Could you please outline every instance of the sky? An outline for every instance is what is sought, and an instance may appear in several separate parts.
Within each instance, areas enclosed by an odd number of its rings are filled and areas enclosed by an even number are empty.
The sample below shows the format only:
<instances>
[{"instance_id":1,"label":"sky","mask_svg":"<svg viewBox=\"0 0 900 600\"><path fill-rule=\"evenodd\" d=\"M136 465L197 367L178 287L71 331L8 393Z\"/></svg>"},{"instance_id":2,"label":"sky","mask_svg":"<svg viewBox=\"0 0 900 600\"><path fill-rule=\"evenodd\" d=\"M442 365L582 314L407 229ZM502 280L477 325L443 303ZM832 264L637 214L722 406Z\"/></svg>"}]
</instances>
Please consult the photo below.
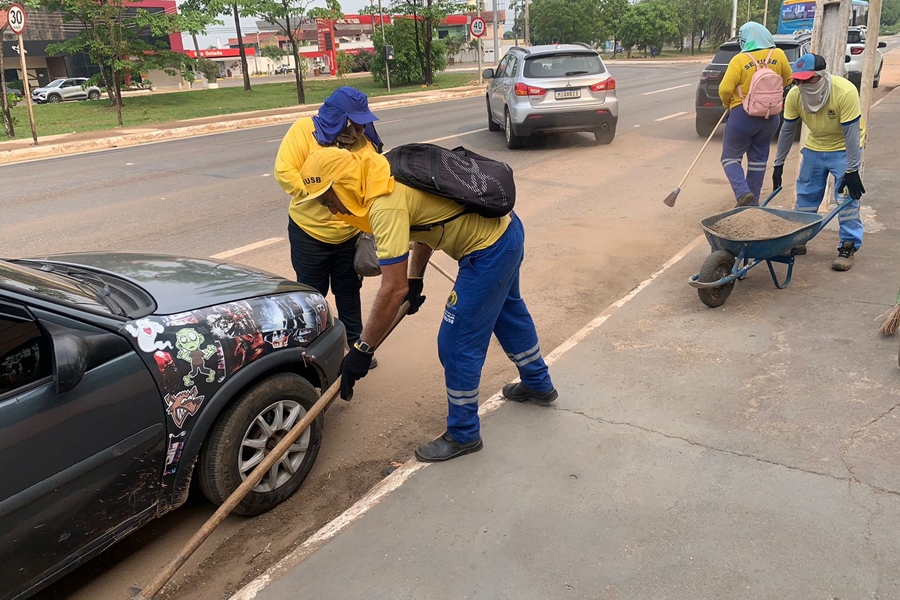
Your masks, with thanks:
<instances>
[{"instance_id":1,"label":"sky","mask_svg":"<svg viewBox=\"0 0 900 600\"><path fill-rule=\"evenodd\" d=\"M227 39L237 37L233 17L229 15L219 17L224 24L209 27L206 36L198 36L198 44L202 50L214 46L218 47L220 42L223 47L227 47ZM346 14L354 14L364 7L369 6L369 0L341 0L342 11ZM251 34L257 32L256 18L241 18L241 28L244 35ZM193 49L193 41L186 34L183 38L184 48ZM383 9L388 4L389 0L382 0ZM314 2L312 6L320 5L324 6L324 2ZM177 4L181 4L183 0L176 0Z\"/></svg>"}]
</instances>

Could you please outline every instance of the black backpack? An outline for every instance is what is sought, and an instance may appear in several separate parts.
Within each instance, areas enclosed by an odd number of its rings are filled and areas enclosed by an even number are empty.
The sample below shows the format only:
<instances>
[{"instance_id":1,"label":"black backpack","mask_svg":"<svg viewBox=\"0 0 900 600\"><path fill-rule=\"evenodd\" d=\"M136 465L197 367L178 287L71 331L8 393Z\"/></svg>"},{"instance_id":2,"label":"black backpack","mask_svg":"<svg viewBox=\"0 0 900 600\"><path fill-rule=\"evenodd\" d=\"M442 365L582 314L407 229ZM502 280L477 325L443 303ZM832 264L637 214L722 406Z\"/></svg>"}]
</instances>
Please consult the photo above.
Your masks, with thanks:
<instances>
[{"instance_id":1,"label":"black backpack","mask_svg":"<svg viewBox=\"0 0 900 600\"><path fill-rule=\"evenodd\" d=\"M465 208L464 212L439 223L410 227L415 231L427 231L433 227L442 225L464 214L475 213L487 218L495 218L509 214L513 209L515 201L515 184L512 170L507 164L481 156L460 146L451 150L432 144L416 143L399 146L384 154L390 165L392 174L396 180L411 187L453 200Z\"/></svg>"}]
</instances>

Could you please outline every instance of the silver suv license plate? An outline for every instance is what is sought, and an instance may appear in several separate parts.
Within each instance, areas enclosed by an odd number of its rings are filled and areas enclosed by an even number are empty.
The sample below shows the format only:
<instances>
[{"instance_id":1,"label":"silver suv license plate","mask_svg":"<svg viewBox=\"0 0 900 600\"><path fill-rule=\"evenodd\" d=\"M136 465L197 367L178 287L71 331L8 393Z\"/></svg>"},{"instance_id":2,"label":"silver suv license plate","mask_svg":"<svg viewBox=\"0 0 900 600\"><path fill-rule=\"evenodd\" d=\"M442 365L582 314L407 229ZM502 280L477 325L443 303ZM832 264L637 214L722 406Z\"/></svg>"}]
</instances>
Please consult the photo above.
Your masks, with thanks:
<instances>
[{"instance_id":1,"label":"silver suv license plate","mask_svg":"<svg viewBox=\"0 0 900 600\"><path fill-rule=\"evenodd\" d=\"M581 98L581 89L575 89L573 90L555 90L555 99L564 99Z\"/></svg>"}]
</instances>

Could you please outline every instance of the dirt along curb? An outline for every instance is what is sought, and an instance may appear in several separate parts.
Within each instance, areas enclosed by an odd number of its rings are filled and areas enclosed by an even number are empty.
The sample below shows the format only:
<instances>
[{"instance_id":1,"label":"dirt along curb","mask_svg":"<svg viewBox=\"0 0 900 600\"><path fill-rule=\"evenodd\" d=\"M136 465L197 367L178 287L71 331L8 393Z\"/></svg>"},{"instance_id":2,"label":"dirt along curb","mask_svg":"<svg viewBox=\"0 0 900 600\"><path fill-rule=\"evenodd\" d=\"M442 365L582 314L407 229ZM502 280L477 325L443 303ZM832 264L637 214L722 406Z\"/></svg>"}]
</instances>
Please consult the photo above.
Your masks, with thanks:
<instances>
[{"instance_id":1,"label":"dirt along curb","mask_svg":"<svg viewBox=\"0 0 900 600\"><path fill-rule=\"evenodd\" d=\"M0 150L0 165L124 147L249 128L253 128L292 122L299 118L315 115L321 104L310 104L299 110L279 114L233 119L228 119L229 115L222 115L223 120L171 128L143 129L139 132L116 135L106 135L93 139L56 143L5 150ZM455 99L480 96L485 93L482 87L465 86L460 88L452 88L430 92L417 92L411 97L393 99L389 96L381 96L370 98L370 104L375 108L385 108L417 105ZM113 129L101 133L114 133ZM242 113L249 116L255 113Z\"/></svg>"}]
</instances>

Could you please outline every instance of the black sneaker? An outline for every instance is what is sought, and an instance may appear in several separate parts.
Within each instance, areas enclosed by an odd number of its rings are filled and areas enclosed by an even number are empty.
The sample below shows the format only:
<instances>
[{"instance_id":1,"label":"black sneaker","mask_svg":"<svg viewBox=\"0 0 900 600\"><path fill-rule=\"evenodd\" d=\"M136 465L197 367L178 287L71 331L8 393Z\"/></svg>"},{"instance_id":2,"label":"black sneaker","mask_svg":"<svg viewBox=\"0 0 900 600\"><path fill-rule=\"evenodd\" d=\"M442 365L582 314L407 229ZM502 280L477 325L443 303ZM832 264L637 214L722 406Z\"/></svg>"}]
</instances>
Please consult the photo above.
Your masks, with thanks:
<instances>
[{"instance_id":1,"label":"black sneaker","mask_svg":"<svg viewBox=\"0 0 900 600\"><path fill-rule=\"evenodd\" d=\"M736 207L744 207L758 204L755 196L750 192L748 192L743 194L737 199L736 203Z\"/></svg>"},{"instance_id":2,"label":"black sneaker","mask_svg":"<svg viewBox=\"0 0 900 600\"><path fill-rule=\"evenodd\" d=\"M545 392L536 392L531 390L520 382L505 385L502 390L502 394L506 399L518 402L532 401L537 404L547 406L558 398L558 393L555 388Z\"/></svg>"},{"instance_id":3,"label":"black sneaker","mask_svg":"<svg viewBox=\"0 0 900 600\"><path fill-rule=\"evenodd\" d=\"M376 359L373 354L370 365L370 370L373 369L377 368L378 364L378 363L377 359Z\"/></svg>"},{"instance_id":4,"label":"black sneaker","mask_svg":"<svg viewBox=\"0 0 900 600\"><path fill-rule=\"evenodd\" d=\"M457 442L448 432L444 432L440 437L430 442L420 445L415 452L415 455L418 460L424 462L443 462L463 455L480 451L483 447L483 443L480 437L476 440L472 442L464 444Z\"/></svg>"},{"instance_id":5,"label":"black sneaker","mask_svg":"<svg viewBox=\"0 0 900 600\"><path fill-rule=\"evenodd\" d=\"M834 261L832 265L832 269L838 271L847 271L851 269L854 256L857 251L852 242L843 242L838 252L838 256Z\"/></svg>"}]
</instances>

